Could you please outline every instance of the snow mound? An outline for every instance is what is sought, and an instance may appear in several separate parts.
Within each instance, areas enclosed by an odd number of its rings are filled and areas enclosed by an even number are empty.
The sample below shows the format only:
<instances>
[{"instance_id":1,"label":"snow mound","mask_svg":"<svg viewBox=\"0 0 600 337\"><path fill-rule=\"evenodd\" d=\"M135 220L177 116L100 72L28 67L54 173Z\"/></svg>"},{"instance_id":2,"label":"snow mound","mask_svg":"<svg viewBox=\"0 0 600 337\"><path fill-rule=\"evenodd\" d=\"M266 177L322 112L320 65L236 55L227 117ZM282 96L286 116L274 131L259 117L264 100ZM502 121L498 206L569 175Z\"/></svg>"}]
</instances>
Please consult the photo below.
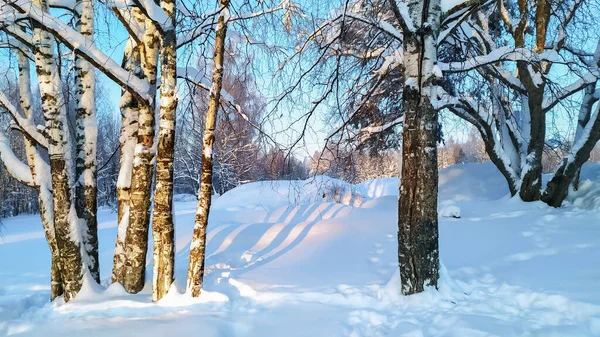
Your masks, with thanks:
<instances>
[{"instance_id":1,"label":"snow mound","mask_svg":"<svg viewBox=\"0 0 600 337\"><path fill-rule=\"evenodd\" d=\"M600 260L598 212L565 207L556 209L541 203L526 203L502 197L508 194L506 183L492 164L456 165L440 173L440 214L461 214L459 219L439 218L440 277L437 291L431 288L422 293L407 297L401 295L398 266L397 207L398 178L376 179L354 185L326 177L316 177L303 181L283 181L242 185L215 200L206 235L206 270L201 297L194 299L184 292L196 206L195 202L175 202L176 282L161 301L153 303L151 299L152 256L148 259L146 287L136 295L128 294L118 283L105 288L96 286L87 278L80 296L66 305L60 298L49 304L49 251L38 215L27 215L4 219L4 237L0 242L0 336L187 336L202 331L202 336L288 336L374 337L385 336L600 336L600 294L597 289L600 272L593 262ZM116 214L107 209L99 211L99 257L105 285L110 278L116 233ZM600 195L600 164L588 164L582 171L581 195Z\"/></svg>"},{"instance_id":2,"label":"snow mound","mask_svg":"<svg viewBox=\"0 0 600 337\"><path fill-rule=\"evenodd\" d=\"M272 181L255 182L239 186L225 193L213 204L215 208L220 209L240 210L245 209L274 209L282 206L297 205L318 202L331 202L355 206L359 206L368 198L363 186L351 184L343 181L325 176L317 176L304 180Z\"/></svg>"},{"instance_id":3,"label":"snow mound","mask_svg":"<svg viewBox=\"0 0 600 337\"><path fill-rule=\"evenodd\" d=\"M439 213L439 216L449 218L460 218L461 216L461 211L459 207L455 205L447 205L442 208Z\"/></svg>"},{"instance_id":4,"label":"snow mound","mask_svg":"<svg viewBox=\"0 0 600 337\"><path fill-rule=\"evenodd\" d=\"M581 171L579 187L577 191L570 190L566 200L569 203L578 208L591 210L596 209L600 209L600 163L596 162L584 164Z\"/></svg>"},{"instance_id":5,"label":"snow mound","mask_svg":"<svg viewBox=\"0 0 600 337\"><path fill-rule=\"evenodd\" d=\"M507 182L494 165L490 161L483 163L470 163L451 166L441 171L439 175L439 200L467 201L476 200L497 200L509 194Z\"/></svg>"},{"instance_id":6,"label":"snow mound","mask_svg":"<svg viewBox=\"0 0 600 337\"><path fill-rule=\"evenodd\" d=\"M213 202L213 208L218 209L224 209L232 211L249 210L271 210L286 206L292 206L320 202L329 202L358 207L363 205L366 201L390 196L397 197L399 190L399 179L395 177L371 179L355 185L341 180L323 176L315 176L306 180L270 181L248 183L237 187L229 191ZM439 200L467 201L474 200L497 200L509 194L507 183L491 161L482 164L478 163L455 165L441 171L439 178Z\"/></svg>"},{"instance_id":7,"label":"snow mound","mask_svg":"<svg viewBox=\"0 0 600 337\"><path fill-rule=\"evenodd\" d=\"M359 184L369 198L378 198L386 196L397 196L399 191L399 180L396 176L391 178L383 178L371 179L363 182Z\"/></svg>"}]
</instances>

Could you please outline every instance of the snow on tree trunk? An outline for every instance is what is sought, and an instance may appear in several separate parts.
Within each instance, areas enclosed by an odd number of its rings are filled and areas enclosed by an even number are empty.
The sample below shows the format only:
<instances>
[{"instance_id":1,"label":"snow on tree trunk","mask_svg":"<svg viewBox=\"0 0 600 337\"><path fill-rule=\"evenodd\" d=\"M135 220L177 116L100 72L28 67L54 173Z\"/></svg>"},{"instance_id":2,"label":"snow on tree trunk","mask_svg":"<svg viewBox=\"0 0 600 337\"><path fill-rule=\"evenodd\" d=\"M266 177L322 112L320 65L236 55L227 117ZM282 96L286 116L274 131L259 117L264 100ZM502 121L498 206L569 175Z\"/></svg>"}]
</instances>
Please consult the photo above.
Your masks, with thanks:
<instances>
[{"instance_id":1,"label":"snow on tree trunk","mask_svg":"<svg viewBox=\"0 0 600 337\"><path fill-rule=\"evenodd\" d=\"M584 88L585 93L582 102L580 109L574 142L575 143L581 139L584 134L585 127L590 119L593 106L598 100L598 96L594 95L597 82L595 81ZM571 185L575 191L579 188L580 172L580 167L576 172Z\"/></svg>"},{"instance_id":2,"label":"snow on tree trunk","mask_svg":"<svg viewBox=\"0 0 600 337\"><path fill-rule=\"evenodd\" d=\"M34 141L25 134L25 147L27 159L38 196L38 200L41 220L47 242L49 246L51 254L51 276L50 299L53 300L57 297L63 295L63 288L58 247L55 235L53 213L53 204L51 188L51 184L48 179L49 173L49 166L43 161ZM32 100L29 59L20 50L18 54L20 104L25 115L24 117L33 123L33 113L31 108Z\"/></svg>"},{"instance_id":3,"label":"snow on tree trunk","mask_svg":"<svg viewBox=\"0 0 600 337\"><path fill-rule=\"evenodd\" d=\"M198 195L198 204L195 221L193 235L190 248L190 259L188 268L187 283L187 291L191 296L195 297L199 296L201 292L204 272L206 235L206 230L208 223L212 192L213 155L214 133L222 86L224 51L224 45L227 29L227 24L225 21L228 14L229 0L220 0L220 13L216 28L216 34L214 56L214 66L208 108L205 121L205 128L203 136L203 141L201 175L200 189Z\"/></svg>"},{"instance_id":4,"label":"snow on tree trunk","mask_svg":"<svg viewBox=\"0 0 600 337\"><path fill-rule=\"evenodd\" d=\"M547 184L541 198L547 204L554 207L560 207L567 195L569 188L578 178L581 166L589 159L591 152L600 139L600 110L596 106L596 111L592 114L592 108L594 103L599 99L595 97L595 88L596 84L595 82L586 88L579 117L577 133L574 143L571 150L567 156L562 159L549 182Z\"/></svg>"},{"instance_id":5,"label":"snow on tree trunk","mask_svg":"<svg viewBox=\"0 0 600 337\"><path fill-rule=\"evenodd\" d=\"M545 85L536 81L533 74L530 74L533 70L529 63L518 61L517 65L520 80L527 90L528 96L526 100L527 106L524 110L528 118L524 121L522 126L526 133L526 140L527 148L523 152L525 156L524 165L521 174L521 184L519 194L523 201L534 201L539 200L541 195L542 175L542 157L545 141L546 122L545 113L542 108L543 104ZM539 64L538 68L542 67Z\"/></svg>"},{"instance_id":6,"label":"snow on tree trunk","mask_svg":"<svg viewBox=\"0 0 600 337\"><path fill-rule=\"evenodd\" d=\"M45 119L49 140L48 152L50 160L50 168L54 209L54 223L56 239L59 252L65 301L69 301L76 296L82 285L83 265L82 253L80 249L81 239L80 226L73 203L73 194L72 185L74 172L71 157L71 140L69 136L66 107L60 90L61 84L54 48L55 41L51 34L36 22L32 22L33 32L34 57ZM31 3L45 12L48 12L48 4L46 0L36 0Z\"/></svg>"},{"instance_id":7,"label":"snow on tree trunk","mask_svg":"<svg viewBox=\"0 0 600 337\"><path fill-rule=\"evenodd\" d=\"M122 122L120 136L120 166L117 183L117 193L118 231L114 253L112 275L111 282L115 282L124 283L124 268L126 259L125 252L125 241L129 218L131 183L134 153L137 142L139 107L139 103L129 91L123 90L121 98L120 107L122 118ZM141 68L140 51L140 47L130 38L125 48L123 62L126 70L141 78L144 74Z\"/></svg>"},{"instance_id":8,"label":"snow on tree trunk","mask_svg":"<svg viewBox=\"0 0 600 337\"><path fill-rule=\"evenodd\" d=\"M145 282L145 268L148 245L148 236L150 217L151 191L153 170L155 124L154 115L154 102L141 102L139 113L137 143L134 152L131 185L129 217L125 240L125 246L126 258L123 285L127 292L136 293L142 290ZM160 39L156 28L150 19L146 19L143 40L143 45L141 49L141 58L142 70L150 85L150 97L155 97L156 93L157 68L158 54Z\"/></svg>"},{"instance_id":9,"label":"snow on tree trunk","mask_svg":"<svg viewBox=\"0 0 600 337\"><path fill-rule=\"evenodd\" d=\"M76 113L76 161L75 204L78 217L84 221L85 225L82 231L83 243L88 255L87 262L87 268L94 280L100 284L100 278L98 254L97 201L96 143L97 139L97 127L95 111L95 79L94 68L80 56L75 56L75 91ZM93 43L94 19L94 5L93 0L77 0L74 9L76 29L88 39L90 44Z\"/></svg>"},{"instance_id":10,"label":"snow on tree trunk","mask_svg":"<svg viewBox=\"0 0 600 337\"><path fill-rule=\"evenodd\" d=\"M161 62L160 109L160 115L156 164L156 170L153 219L152 227L154 252L153 257L154 266L153 275L153 300L158 301L167 293L173 281L175 249L174 240L173 205L173 175L175 132L175 115L177 106L176 85L177 77L175 19L175 0L161 0L161 6L171 20L172 29L164 31L162 35Z\"/></svg>"},{"instance_id":11,"label":"snow on tree trunk","mask_svg":"<svg viewBox=\"0 0 600 337\"><path fill-rule=\"evenodd\" d=\"M438 226L437 211L438 174L437 165L437 142L439 134L438 113L430 101L436 90L434 68L436 61L436 42L441 14L440 0L419 1L411 0L408 4L409 13L417 30L414 34L405 34L404 47L404 63L403 112L404 116L403 135L402 175L399 200L398 234L399 246L398 254L400 269L402 294L408 295L421 292L428 286L436 287L439 276Z\"/></svg>"}]
</instances>

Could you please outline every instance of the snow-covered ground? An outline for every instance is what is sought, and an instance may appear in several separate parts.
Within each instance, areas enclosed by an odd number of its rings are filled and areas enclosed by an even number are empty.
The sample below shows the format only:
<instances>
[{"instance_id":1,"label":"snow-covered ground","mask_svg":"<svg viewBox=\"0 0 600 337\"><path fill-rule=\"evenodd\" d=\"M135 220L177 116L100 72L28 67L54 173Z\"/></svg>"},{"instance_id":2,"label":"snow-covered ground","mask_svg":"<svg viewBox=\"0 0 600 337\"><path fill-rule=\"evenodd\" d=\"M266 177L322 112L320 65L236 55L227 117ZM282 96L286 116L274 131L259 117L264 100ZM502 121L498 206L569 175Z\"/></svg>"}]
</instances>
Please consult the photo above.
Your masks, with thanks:
<instances>
[{"instance_id":1,"label":"snow-covered ground","mask_svg":"<svg viewBox=\"0 0 600 337\"><path fill-rule=\"evenodd\" d=\"M196 203L184 197L176 203L177 285L160 303L151 303L150 286L138 295L128 295L116 284L105 289L87 284L79 297L69 304L49 303L49 254L37 214L4 219L0 247L0 335L21 336L312 336L461 336L600 336L600 164L588 164L584 169L582 190L562 209L553 209L541 203L525 203L508 197L506 183L490 163L452 166L440 175L440 248L443 267L439 291L430 290L422 294L405 297L399 295L396 231L397 179L379 179L352 186L323 176L297 183L284 181L248 184L232 190L214 201L208 233L207 261L208 271L202 296L197 300L182 295ZM100 214L100 259L103 278L109 279L116 229L116 215L104 209Z\"/></svg>"}]
</instances>

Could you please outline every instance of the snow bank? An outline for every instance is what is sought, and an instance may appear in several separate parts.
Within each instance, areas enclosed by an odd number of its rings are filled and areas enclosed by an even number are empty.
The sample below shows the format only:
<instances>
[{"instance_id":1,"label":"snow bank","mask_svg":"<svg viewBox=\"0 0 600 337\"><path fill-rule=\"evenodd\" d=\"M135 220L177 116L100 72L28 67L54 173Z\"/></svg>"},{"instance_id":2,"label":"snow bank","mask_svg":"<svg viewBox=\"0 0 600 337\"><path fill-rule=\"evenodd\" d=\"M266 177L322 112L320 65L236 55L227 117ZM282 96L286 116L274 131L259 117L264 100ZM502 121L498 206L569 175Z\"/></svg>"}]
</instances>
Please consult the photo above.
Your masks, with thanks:
<instances>
[{"instance_id":1,"label":"snow bank","mask_svg":"<svg viewBox=\"0 0 600 337\"><path fill-rule=\"evenodd\" d=\"M349 205L358 206L364 202L366 195L364 188L360 185L355 185L336 179L325 176L316 176L305 180L279 181L271 181L255 182L239 186L225 193L215 202L213 207L219 209L239 210L246 209L272 209L283 206L304 204L318 202L331 202Z\"/></svg>"},{"instance_id":2,"label":"snow bank","mask_svg":"<svg viewBox=\"0 0 600 337\"><path fill-rule=\"evenodd\" d=\"M576 191L571 190L568 195L566 201L576 207L582 209L600 209L600 163L596 162L592 163L586 163L582 168L580 178L580 182L578 190Z\"/></svg>"},{"instance_id":3,"label":"snow bank","mask_svg":"<svg viewBox=\"0 0 600 337\"><path fill-rule=\"evenodd\" d=\"M454 165L447 168L441 171L439 177L439 200L467 201L476 200L496 200L508 195L509 193L507 182L494 165L490 161L483 163L473 163Z\"/></svg>"},{"instance_id":4,"label":"snow bank","mask_svg":"<svg viewBox=\"0 0 600 337\"><path fill-rule=\"evenodd\" d=\"M48 304L49 254L38 216L21 216L4 220L4 238L0 240L0 336L126 336L187 336L201 331L203 336L288 336L376 337L384 336L600 336L600 294L597 289L600 270L593 265L600 257L598 212L566 207L557 210L542 203L525 203L502 197L509 193L506 184L492 164L455 165L440 173L440 214L460 215L460 219L440 217L439 231L441 268L438 288L408 297L401 296L397 256L397 204L398 182L396 178L370 180L356 185L325 177L318 177L302 181L283 181L247 184L234 189L215 200L207 230L205 278L201 297L195 300L183 293L196 205L195 201L176 202L176 281L167 296L157 303L151 301L151 259L149 255L147 284L143 291L135 295L126 294L122 286L97 287L86 280L81 295L67 305L58 301ZM107 210L99 210L99 257L105 285L110 277L116 229L116 215ZM594 194L600 164L584 166L581 193Z\"/></svg>"},{"instance_id":5,"label":"snow bank","mask_svg":"<svg viewBox=\"0 0 600 337\"><path fill-rule=\"evenodd\" d=\"M306 180L286 181L275 181L255 182L239 186L227 192L212 204L215 209L228 209L232 211L261 209L270 210L283 206L296 205L318 202L330 202L354 206L361 206L366 201L389 196L397 197L399 192L399 178L389 178L371 179L355 185L336 179L325 176L316 176ZM481 164L477 163L456 165L440 171L439 180L439 197L441 201L448 200L460 201L477 200L494 200L504 197L509 193L507 184L496 168L491 162Z\"/></svg>"},{"instance_id":6,"label":"snow bank","mask_svg":"<svg viewBox=\"0 0 600 337\"><path fill-rule=\"evenodd\" d=\"M449 218L460 218L461 216L461 212L460 207L459 207L455 205L447 205L442 208L439 212L439 216Z\"/></svg>"}]
</instances>

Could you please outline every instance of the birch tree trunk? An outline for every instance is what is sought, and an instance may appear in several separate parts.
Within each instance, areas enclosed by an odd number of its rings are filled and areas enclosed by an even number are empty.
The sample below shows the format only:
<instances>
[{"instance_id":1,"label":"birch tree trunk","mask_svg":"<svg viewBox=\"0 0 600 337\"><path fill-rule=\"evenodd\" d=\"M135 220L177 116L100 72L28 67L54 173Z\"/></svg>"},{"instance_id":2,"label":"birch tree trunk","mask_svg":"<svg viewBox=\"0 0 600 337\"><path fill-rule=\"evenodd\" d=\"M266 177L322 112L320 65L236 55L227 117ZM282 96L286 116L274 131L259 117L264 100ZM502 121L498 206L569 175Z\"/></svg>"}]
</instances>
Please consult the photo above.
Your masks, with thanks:
<instances>
[{"instance_id":1,"label":"birch tree trunk","mask_svg":"<svg viewBox=\"0 0 600 337\"><path fill-rule=\"evenodd\" d=\"M190 248L190 259L188 268L187 285L187 291L194 297L199 296L201 292L204 272L206 236L206 230L208 222L212 192L212 176L213 170L212 163L213 155L214 133L222 86L224 51L224 45L227 29L227 24L224 20L228 14L229 0L220 0L220 13L216 28L216 35L214 57L214 67L212 79L212 87L210 93L208 108L205 120L205 128L203 136L203 144L200 189L198 195L198 205L195 220L193 236Z\"/></svg>"},{"instance_id":2,"label":"birch tree trunk","mask_svg":"<svg viewBox=\"0 0 600 337\"><path fill-rule=\"evenodd\" d=\"M139 107L139 103L132 94L123 89L120 105L122 117L122 123L120 135L120 166L117 183L118 221L118 231L114 253L112 275L111 282L124 283L124 271L126 258L125 251L126 234L129 222L130 199L132 172L134 153L137 142ZM140 48L130 37L126 45L124 52L123 67L130 72L139 77L143 77L143 72L141 67L140 52Z\"/></svg>"},{"instance_id":3,"label":"birch tree trunk","mask_svg":"<svg viewBox=\"0 0 600 337\"><path fill-rule=\"evenodd\" d=\"M57 297L63 295L63 288L58 247L55 235L53 213L53 204L51 187L47 178L50 174L48 165L43 160L39 152L33 139L24 134L26 155L37 193L41 220L47 242L49 246L51 254L51 271L50 275L51 287L50 297L51 301ZM20 50L18 54L19 82L20 104L26 118L33 125L32 99L29 60Z\"/></svg>"},{"instance_id":4,"label":"birch tree trunk","mask_svg":"<svg viewBox=\"0 0 600 337\"><path fill-rule=\"evenodd\" d=\"M154 101L140 103L138 126L137 143L134 152L130 198L129 217L125 240L125 246L126 258L123 285L126 291L130 293L136 293L142 290L145 282L145 273L150 215L151 192L153 169L155 125L154 114ZM160 39L156 28L150 19L145 19L145 27L142 47L140 51L142 70L150 85L149 97L156 97L156 85L158 54ZM137 16L142 15L137 12Z\"/></svg>"},{"instance_id":5,"label":"birch tree trunk","mask_svg":"<svg viewBox=\"0 0 600 337\"><path fill-rule=\"evenodd\" d=\"M75 56L76 141L76 151L77 155L76 162L75 203L78 217L84 220L85 226L82 231L83 244L87 252L88 257L86 262L88 271L96 282L100 284L100 277L98 255L97 200L97 188L96 155L97 127L95 111L95 76L94 69L89 63L79 56ZM94 5L93 0L77 0L74 8L76 29L92 43L94 30Z\"/></svg>"},{"instance_id":6,"label":"birch tree trunk","mask_svg":"<svg viewBox=\"0 0 600 337\"><path fill-rule=\"evenodd\" d=\"M408 3L409 13L417 30L414 34L405 34L404 46L405 82L403 89L403 111L404 115L403 138L402 171L399 200L398 233L399 248L398 253L401 281L401 292L406 295L422 292L427 285L436 287L439 276L438 226L437 211L438 174L437 165L437 142L439 134L438 115L437 110L432 106L431 99L436 90L433 68L437 59L436 52L436 42L441 14L440 0L432 0L426 1L412 0Z\"/></svg>"},{"instance_id":7,"label":"birch tree trunk","mask_svg":"<svg viewBox=\"0 0 600 337\"><path fill-rule=\"evenodd\" d=\"M65 302L69 301L76 296L82 285L83 272L80 229L73 203L72 187L73 167L71 156L71 141L69 137L66 109L60 89L61 85L54 48L54 37L35 21L32 23L33 33L34 55L43 108L49 140L48 152L50 159L50 167L54 208L54 223L56 239L59 252ZM48 12L48 4L46 0L34 0L32 4L39 7L43 12Z\"/></svg>"},{"instance_id":8,"label":"birch tree trunk","mask_svg":"<svg viewBox=\"0 0 600 337\"><path fill-rule=\"evenodd\" d=\"M156 184L154 198L154 207L152 228L154 253L153 258L154 263L153 278L153 300L158 301L167 293L173 281L175 249L174 241L173 204L173 175L176 110L177 106L176 85L177 77L175 19L176 13L175 0L161 0L161 6L170 18L172 28L164 31L162 36L161 63L160 110L160 116L156 163Z\"/></svg>"}]
</instances>

